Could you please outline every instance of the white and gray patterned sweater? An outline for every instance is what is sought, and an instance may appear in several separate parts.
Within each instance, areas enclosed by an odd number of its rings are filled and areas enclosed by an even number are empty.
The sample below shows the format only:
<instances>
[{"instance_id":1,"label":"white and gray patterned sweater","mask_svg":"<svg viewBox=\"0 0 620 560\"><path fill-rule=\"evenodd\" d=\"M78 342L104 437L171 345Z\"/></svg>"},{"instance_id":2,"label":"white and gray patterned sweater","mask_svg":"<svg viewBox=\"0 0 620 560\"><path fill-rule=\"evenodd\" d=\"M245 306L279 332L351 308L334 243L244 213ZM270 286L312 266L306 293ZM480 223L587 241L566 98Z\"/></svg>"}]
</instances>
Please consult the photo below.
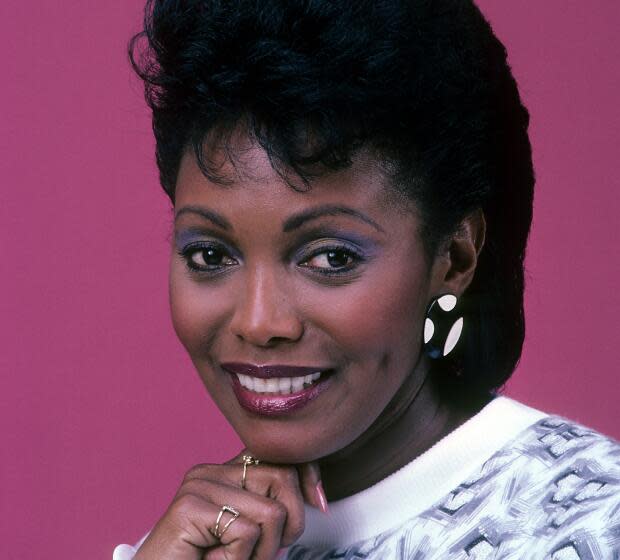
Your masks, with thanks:
<instances>
[{"instance_id":1,"label":"white and gray patterned sweater","mask_svg":"<svg viewBox=\"0 0 620 560\"><path fill-rule=\"evenodd\" d=\"M373 560L620 560L620 443L573 422L556 416L550 416L505 397L497 397L480 412L415 460L377 484L355 495L330 504L330 513L326 515L306 507L306 529L301 539L286 551L285 560L369 559ZM116 548L113 560L130 560L145 537L134 548L123 544Z\"/></svg>"}]
</instances>

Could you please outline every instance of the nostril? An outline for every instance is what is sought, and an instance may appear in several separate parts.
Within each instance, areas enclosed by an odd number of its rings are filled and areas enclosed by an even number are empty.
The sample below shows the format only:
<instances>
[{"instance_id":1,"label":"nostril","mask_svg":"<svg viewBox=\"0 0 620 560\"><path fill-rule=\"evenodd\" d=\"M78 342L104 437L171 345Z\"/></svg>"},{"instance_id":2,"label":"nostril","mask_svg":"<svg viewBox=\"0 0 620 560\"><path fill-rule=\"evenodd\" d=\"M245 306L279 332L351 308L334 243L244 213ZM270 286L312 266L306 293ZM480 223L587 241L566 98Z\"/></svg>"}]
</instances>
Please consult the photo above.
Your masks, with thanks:
<instances>
[{"instance_id":1,"label":"nostril","mask_svg":"<svg viewBox=\"0 0 620 560\"><path fill-rule=\"evenodd\" d=\"M261 347L271 347L281 344L297 341L303 336L304 328L302 322L293 316L287 316L259 322L253 321L233 321L231 324L231 330L234 336L239 340Z\"/></svg>"},{"instance_id":2,"label":"nostril","mask_svg":"<svg viewBox=\"0 0 620 560\"><path fill-rule=\"evenodd\" d=\"M230 324L231 331L237 338L258 346L267 347L297 340L303 335L303 325L294 307L290 305L284 297L275 297L281 294L271 282L266 282L263 277L263 281L253 282L248 286L248 290L239 299Z\"/></svg>"}]
</instances>

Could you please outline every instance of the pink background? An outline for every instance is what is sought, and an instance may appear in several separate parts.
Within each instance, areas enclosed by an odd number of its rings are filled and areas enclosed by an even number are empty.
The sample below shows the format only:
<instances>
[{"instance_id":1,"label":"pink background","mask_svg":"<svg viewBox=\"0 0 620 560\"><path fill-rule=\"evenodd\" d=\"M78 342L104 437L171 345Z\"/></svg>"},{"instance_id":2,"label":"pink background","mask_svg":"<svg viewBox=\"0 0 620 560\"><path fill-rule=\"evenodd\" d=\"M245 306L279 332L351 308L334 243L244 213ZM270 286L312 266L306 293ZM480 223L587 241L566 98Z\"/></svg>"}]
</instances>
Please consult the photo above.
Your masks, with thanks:
<instances>
[{"instance_id":1,"label":"pink background","mask_svg":"<svg viewBox=\"0 0 620 560\"><path fill-rule=\"evenodd\" d=\"M157 183L150 126L137 80L130 74L124 44L140 24L142 0L70 1L3 0L0 7L1 77L0 175L3 184L0 207L2 249L0 419L3 434L0 488L2 558L110 559L115 543L137 541L164 511L186 470L195 463L221 461L238 451L238 440L210 401L174 335L168 316L166 285L169 206ZM539 408L568 416L620 438L617 327L619 262L617 240L619 203L617 169L620 138L619 3L615 0L585 2L574 0L485 0L480 3L506 45L532 119L532 136L538 180L534 222L528 259L527 317L528 329L525 353L507 393Z\"/></svg>"}]
</instances>

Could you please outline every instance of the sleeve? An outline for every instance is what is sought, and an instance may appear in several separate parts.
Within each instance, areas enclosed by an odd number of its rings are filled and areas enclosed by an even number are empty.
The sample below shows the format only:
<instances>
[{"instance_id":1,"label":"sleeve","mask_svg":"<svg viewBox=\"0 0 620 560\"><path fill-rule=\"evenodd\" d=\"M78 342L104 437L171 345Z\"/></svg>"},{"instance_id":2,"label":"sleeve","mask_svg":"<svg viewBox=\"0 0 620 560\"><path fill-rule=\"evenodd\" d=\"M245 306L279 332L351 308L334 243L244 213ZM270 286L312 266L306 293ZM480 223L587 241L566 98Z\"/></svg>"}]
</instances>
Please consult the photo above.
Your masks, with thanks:
<instances>
[{"instance_id":1,"label":"sleeve","mask_svg":"<svg viewBox=\"0 0 620 560\"><path fill-rule=\"evenodd\" d=\"M139 542L132 546L127 544L120 544L114 549L113 554L112 560L132 560L135 555L142 544L146 539L150 533L150 532L143 536Z\"/></svg>"}]
</instances>

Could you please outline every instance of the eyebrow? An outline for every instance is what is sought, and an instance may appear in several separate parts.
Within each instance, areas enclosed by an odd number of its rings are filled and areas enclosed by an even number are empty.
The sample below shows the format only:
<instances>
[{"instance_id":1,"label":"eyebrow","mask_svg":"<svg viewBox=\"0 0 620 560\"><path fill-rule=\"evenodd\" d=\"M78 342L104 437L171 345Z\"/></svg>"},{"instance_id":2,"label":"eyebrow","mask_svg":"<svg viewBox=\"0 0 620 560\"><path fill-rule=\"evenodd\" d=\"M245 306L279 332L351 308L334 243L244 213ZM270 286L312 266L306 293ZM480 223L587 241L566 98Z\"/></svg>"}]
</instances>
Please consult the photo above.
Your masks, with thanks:
<instances>
[{"instance_id":1,"label":"eyebrow","mask_svg":"<svg viewBox=\"0 0 620 560\"><path fill-rule=\"evenodd\" d=\"M185 206L176 212L175 217L175 221L181 216L185 214L196 214L225 230L233 230L232 226L228 220L220 214L211 210L207 209L203 207L190 205L191 206Z\"/></svg>"},{"instance_id":2,"label":"eyebrow","mask_svg":"<svg viewBox=\"0 0 620 560\"><path fill-rule=\"evenodd\" d=\"M307 222L313 220L326 216L333 216L344 215L353 217L370 225L379 231L385 233L384 229L372 219L360 212L352 208L346 206L332 205L325 205L306 210L290 217L284 223L283 228L283 232L289 232L300 227Z\"/></svg>"},{"instance_id":3,"label":"eyebrow","mask_svg":"<svg viewBox=\"0 0 620 560\"><path fill-rule=\"evenodd\" d=\"M323 205L318 207L313 208L303 211L288 218L283 225L283 232L287 233L299 228L307 222L327 216L333 216L344 215L352 217L372 226L380 232L385 233L385 230L373 220L364 214L350 207L337 205ZM196 214L209 221L221 228L229 231L233 229L231 223L223 216L216 212L200 206L189 205L183 207L176 212L175 217L175 221L181 216L185 214Z\"/></svg>"}]
</instances>

